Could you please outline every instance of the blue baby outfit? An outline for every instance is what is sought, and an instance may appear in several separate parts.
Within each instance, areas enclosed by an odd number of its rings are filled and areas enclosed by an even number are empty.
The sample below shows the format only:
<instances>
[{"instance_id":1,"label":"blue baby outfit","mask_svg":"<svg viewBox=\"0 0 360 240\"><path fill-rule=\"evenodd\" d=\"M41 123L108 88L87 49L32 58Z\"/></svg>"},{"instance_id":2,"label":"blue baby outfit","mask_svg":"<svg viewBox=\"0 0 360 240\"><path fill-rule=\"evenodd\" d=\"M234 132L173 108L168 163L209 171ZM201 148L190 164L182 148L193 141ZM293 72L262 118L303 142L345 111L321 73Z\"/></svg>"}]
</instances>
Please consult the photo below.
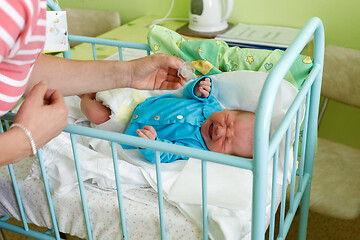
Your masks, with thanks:
<instances>
[{"instance_id":1,"label":"blue baby outfit","mask_svg":"<svg viewBox=\"0 0 360 240\"><path fill-rule=\"evenodd\" d=\"M149 98L142 103L138 105L134 111L130 125L124 134L138 136L136 129L142 129L145 125L149 125L153 126L157 133L157 141L172 143L195 148L208 150L202 137L200 131L201 126L210 115L214 112L223 110L216 98L212 96L212 88L208 98L199 98L194 93L195 85L206 77L202 77L197 80L190 83L184 89L182 99L172 94ZM161 153L160 160L163 163L172 162L179 159L187 159L189 158L167 153ZM155 163L155 155L153 150L143 149L138 149L150 162ZM131 149L135 147L122 144L123 149Z\"/></svg>"}]
</instances>

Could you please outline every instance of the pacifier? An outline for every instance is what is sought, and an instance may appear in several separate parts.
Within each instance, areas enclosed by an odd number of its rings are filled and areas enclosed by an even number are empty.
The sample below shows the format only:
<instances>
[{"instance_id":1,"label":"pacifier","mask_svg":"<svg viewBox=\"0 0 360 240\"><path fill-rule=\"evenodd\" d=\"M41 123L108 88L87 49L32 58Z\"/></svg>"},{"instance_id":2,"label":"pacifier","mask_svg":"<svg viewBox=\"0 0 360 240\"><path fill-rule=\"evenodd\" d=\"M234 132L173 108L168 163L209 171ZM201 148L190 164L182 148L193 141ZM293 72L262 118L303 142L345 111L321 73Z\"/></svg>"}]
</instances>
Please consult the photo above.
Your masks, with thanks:
<instances>
[{"instance_id":1,"label":"pacifier","mask_svg":"<svg viewBox=\"0 0 360 240\"><path fill-rule=\"evenodd\" d=\"M177 73L178 77L185 80L185 79L190 80L190 79L194 79L196 78L195 69L191 63L191 61L186 61L180 66Z\"/></svg>"}]
</instances>

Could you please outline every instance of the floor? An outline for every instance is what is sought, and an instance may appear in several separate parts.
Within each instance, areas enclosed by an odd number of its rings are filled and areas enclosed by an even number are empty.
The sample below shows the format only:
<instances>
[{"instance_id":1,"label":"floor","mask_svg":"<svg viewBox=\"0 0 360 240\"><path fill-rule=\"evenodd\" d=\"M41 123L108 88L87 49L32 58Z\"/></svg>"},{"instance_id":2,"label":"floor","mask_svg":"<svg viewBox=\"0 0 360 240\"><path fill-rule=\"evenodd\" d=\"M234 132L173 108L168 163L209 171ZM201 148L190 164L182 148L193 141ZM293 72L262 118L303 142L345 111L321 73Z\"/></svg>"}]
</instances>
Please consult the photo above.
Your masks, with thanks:
<instances>
[{"instance_id":1,"label":"floor","mask_svg":"<svg viewBox=\"0 0 360 240\"><path fill-rule=\"evenodd\" d=\"M351 220L343 220L325 216L320 214L315 213L310 211L308 223L308 229L307 240L360 240L360 215L357 219ZM299 220L297 215L288 234L287 240L297 239L297 228Z\"/></svg>"},{"instance_id":2,"label":"floor","mask_svg":"<svg viewBox=\"0 0 360 240\"><path fill-rule=\"evenodd\" d=\"M307 236L307 240L360 240L360 215L357 219L351 220L345 220L337 219L329 217L310 211L309 216L308 232ZM293 223L286 238L290 240L297 239L297 228L299 215L296 215ZM18 234L7 231L3 231L6 240L30 240L33 238L22 236ZM67 240L79 240L81 239L71 236L67 236ZM37 229L42 229L35 226L31 226L34 230Z\"/></svg>"}]
</instances>

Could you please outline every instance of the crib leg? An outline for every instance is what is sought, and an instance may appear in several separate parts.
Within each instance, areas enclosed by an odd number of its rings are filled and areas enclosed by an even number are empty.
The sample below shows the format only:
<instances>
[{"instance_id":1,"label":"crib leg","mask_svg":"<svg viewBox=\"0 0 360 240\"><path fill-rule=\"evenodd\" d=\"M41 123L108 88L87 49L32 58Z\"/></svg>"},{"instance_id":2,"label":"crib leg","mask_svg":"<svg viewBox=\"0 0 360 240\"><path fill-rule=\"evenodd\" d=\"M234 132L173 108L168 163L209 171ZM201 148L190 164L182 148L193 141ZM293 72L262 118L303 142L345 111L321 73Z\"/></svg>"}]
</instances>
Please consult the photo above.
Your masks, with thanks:
<instances>
[{"instance_id":1,"label":"crib leg","mask_svg":"<svg viewBox=\"0 0 360 240\"><path fill-rule=\"evenodd\" d=\"M306 187L304 193L303 197L301 201L300 208L299 230L298 235L298 240L305 240L307 235L307 230L308 218L309 208L310 196L311 182L309 182Z\"/></svg>"}]
</instances>

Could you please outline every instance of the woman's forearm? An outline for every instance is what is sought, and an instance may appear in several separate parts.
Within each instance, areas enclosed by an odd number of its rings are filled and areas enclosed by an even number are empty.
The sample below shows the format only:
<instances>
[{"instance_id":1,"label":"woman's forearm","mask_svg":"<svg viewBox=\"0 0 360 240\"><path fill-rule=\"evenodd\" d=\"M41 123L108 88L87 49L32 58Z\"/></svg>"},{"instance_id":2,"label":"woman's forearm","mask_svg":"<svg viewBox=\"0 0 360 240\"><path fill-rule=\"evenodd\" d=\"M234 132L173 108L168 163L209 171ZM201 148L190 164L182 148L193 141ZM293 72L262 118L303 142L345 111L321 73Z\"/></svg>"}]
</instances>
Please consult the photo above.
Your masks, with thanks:
<instances>
[{"instance_id":1,"label":"woman's forearm","mask_svg":"<svg viewBox=\"0 0 360 240\"><path fill-rule=\"evenodd\" d=\"M128 87L140 89L176 89L185 84L185 80L178 77L177 71L184 61L179 58L160 53L141 58L136 60L128 61L84 60L71 60L42 54L35 64L25 95L37 83L41 81L47 81L49 89L54 89L59 90L64 96L77 95L117 88Z\"/></svg>"},{"instance_id":2,"label":"woman's forearm","mask_svg":"<svg viewBox=\"0 0 360 240\"><path fill-rule=\"evenodd\" d=\"M130 83L129 71L128 62L112 61L97 61L91 60L87 61L79 60L72 60L46 55L41 55L34 67L27 89L26 95L33 85L34 85L40 81L47 81L49 89L56 89L66 96L100 91L114 88L125 87L129 87ZM121 77L121 80L117 79Z\"/></svg>"}]
</instances>

